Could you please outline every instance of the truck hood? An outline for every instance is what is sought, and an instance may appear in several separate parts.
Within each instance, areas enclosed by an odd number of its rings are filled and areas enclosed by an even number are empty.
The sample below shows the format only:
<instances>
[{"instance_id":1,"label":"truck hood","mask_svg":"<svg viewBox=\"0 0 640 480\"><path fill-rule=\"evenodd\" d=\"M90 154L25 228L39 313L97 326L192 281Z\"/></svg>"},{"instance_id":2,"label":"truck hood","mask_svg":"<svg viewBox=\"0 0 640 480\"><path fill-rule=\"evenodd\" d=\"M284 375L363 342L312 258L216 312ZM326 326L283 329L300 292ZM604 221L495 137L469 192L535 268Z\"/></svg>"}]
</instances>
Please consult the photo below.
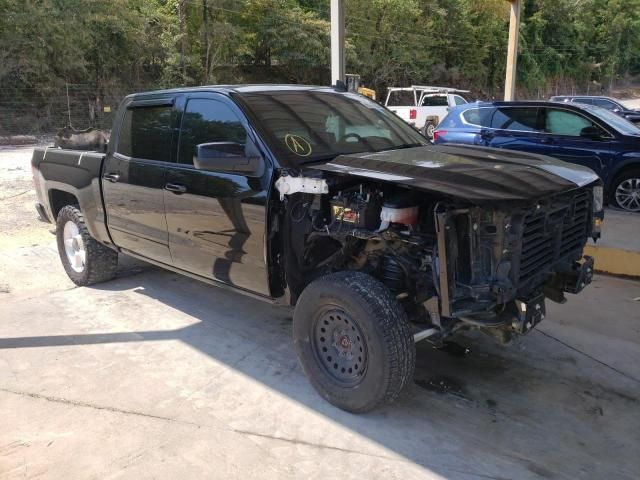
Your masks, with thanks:
<instances>
[{"instance_id":1,"label":"truck hood","mask_svg":"<svg viewBox=\"0 0 640 480\"><path fill-rule=\"evenodd\" d=\"M379 180L404 185L428 192L440 194L475 202L535 200L549 195L574 189L598 181L598 176L588 168L560 161L547 156L493 148L466 146L433 146L342 155L324 164L309 166L313 169Z\"/></svg>"}]
</instances>

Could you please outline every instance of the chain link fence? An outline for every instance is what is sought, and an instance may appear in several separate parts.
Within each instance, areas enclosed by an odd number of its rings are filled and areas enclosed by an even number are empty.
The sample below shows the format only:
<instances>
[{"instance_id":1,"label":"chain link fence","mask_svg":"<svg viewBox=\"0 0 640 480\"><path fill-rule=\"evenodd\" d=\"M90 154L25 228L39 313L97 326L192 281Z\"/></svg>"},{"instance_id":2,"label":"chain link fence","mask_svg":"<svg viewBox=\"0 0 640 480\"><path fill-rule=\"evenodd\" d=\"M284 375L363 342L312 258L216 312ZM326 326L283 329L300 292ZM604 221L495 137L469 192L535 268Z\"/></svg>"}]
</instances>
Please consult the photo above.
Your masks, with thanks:
<instances>
[{"instance_id":1,"label":"chain link fence","mask_svg":"<svg viewBox=\"0 0 640 480\"><path fill-rule=\"evenodd\" d=\"M102 90L102 93L97 93L95 86L84 84L64 84L59 87L43 90L32 88L8 89L0 87L0 135L40 135L51 134L68 125L79 130L93 127L110 130L113 117L121 101L128 93L152 89L156 86L149 85L130 87L121 86Z\"/></svg>"}]
</instances>

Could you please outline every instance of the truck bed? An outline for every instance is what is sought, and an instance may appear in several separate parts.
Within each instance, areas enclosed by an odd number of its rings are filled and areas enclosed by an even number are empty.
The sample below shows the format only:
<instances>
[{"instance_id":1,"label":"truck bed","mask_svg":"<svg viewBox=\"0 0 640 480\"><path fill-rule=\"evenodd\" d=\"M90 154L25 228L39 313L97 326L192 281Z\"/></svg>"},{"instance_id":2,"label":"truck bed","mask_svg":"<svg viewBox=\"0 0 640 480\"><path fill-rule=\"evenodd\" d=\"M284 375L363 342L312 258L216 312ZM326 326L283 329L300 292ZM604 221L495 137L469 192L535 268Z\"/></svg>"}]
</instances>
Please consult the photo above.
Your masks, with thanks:
<instances>
[{"instance_id":1,"label":"truck bed","mask_svg":"<svg viewBox=\"0 0 640 480\"><path fill-rule=\"evenodd\" d=\"M75 197L75 202L81 207L90 232L93 237L102 241L109 241L105 226L105 218L100 185L102 164L105 157L104 153L48 147L41 147L34 149L31 163L38 202L36 206L43 220L55 223L58 211L63 206L69 203L70 197Z\"/></svg>"}]
</instances>

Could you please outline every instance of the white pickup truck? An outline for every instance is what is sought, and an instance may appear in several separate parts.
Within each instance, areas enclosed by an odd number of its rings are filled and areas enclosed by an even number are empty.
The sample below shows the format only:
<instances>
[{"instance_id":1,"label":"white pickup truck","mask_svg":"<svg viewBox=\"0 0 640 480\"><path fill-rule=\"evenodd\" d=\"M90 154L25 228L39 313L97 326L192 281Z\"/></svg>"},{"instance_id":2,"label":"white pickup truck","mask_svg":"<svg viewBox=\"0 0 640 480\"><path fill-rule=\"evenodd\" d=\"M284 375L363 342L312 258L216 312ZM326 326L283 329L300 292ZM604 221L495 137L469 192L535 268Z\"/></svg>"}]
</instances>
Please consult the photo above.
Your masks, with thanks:
<instances>
[{"instance_id":1,"label":"white pickup truck","mask_svg":"<svg viewBox=\"0 0 640 480\"><path fill-rule=\"evenodd\" d=\"M469 93L469 91L443 87L425 86L413 86L409 87L389 87L385 106L395 113L408 123L420 131L426 137L432 140L434 130L439 123L447 114L450 107L467 103L466 99L459 94L464 93Z\"/></svg>"}]
</instances>

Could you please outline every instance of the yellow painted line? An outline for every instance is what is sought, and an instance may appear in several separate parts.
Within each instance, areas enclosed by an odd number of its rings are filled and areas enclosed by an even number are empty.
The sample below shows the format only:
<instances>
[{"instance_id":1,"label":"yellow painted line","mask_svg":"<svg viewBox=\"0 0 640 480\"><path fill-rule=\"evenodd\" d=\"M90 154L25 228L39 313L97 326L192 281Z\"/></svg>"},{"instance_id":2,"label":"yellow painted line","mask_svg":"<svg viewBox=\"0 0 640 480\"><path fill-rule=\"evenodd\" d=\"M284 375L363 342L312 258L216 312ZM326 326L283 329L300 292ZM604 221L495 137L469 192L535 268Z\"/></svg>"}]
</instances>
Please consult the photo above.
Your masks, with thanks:
<instances>
[{"instance_id":1,"label":"yellow painted line","mask_svg":"<svg viewBox=\"0 0 640 480\"><path fill-rule=\"evenodd\" d=\"M618 275L623 275L636 277L640 277L640 252L630 251L619 249L587 245L585 248L585 254L594 257L595 263L595 270L601 272Z\"/></svg>"}]
</instances>

